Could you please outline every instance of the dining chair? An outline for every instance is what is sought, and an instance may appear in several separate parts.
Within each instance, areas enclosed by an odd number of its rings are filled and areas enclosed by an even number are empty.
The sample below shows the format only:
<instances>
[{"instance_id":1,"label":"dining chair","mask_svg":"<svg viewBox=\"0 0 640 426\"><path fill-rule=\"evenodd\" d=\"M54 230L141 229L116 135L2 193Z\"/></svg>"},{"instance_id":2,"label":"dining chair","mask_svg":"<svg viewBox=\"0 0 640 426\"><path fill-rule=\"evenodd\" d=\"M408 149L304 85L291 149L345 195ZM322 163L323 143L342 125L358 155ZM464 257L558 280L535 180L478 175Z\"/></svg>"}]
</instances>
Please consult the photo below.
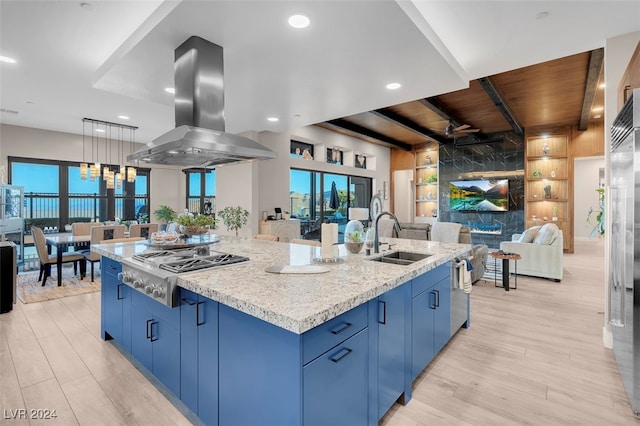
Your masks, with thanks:
<instances>
[{"instance_id":1,"label":"dining chair","mask_svg":"<svg viewBox=\"0 0 640 426\"><path fill-rule=\"evenodd\" d=\"M319 247L321 246L321 242L316 240L296 239L292 239L291 238L290 243L295 244L300 244Z\"/></svg>"},{"instance_id":2,"label":"dining chair","mask_svg":"<svg viewBox=\"0 0 640 426\"><path fill-rule=\"evenodd\" d=\"M40 271L38 281L42 280L42 286L45 286L47 278L51 275L51 265L57 265L57 254L49 254L47 250L46 239L44 233L41 228L33 226L31 228L32 234L36 251L40 261ZM77 274L77 267L79 261L80 263L80 270L81 280L86 275L86 261L84 255L77 253L63 253L62 258L62 263L68 263L73 262L74 266L74 275Z\"/></svg>"},{"instance_id":3,"label":"dining chair","mask_svg":"<svg viewBox=\"0 0 640 426\"><path fill-rule=\"evenodd\" d=\"M142 241L146 240L146 238L140 237L124 237L126 238L121 238L104 240L100 241L100 244L121 243L126 243L133 242Z\"/></svg>"},{"instance_id":4,"label":"dining chair","mask_svg":"<svg viewBox=\"0 0 640 426\"><path fill-rule=\"evenodd\" d=\"M255 234L253 238L258 240L273 241L278 241L278 237L276 236L269 235L265 234Z\"/></svg>"},{"instance_id":5,"label":"dining chair","mask_svg":"<svg viewBox=\"0 0 640 426\"><path fill-rule=\"evenodd\" d=\"M82 235L90 235L91 228L95 226L103 226L102 224L94 222L75 222L73 223L72 224L72 234L73 236Z\"/></svg>"},{"instance_id":6,"label":"dining chair","mask_svg":"<svg viewBox=\"0 0 640 426\"><path fill-rule=\"evenodd\" d=\"M148 223L146 224L131 224L129 228L129 237L142 237L145 239L149 239L152 233L157 232L160 226L156 223Z\"/></svg>"},{"instance_id":7,"label":"dining chair","mask_svg":"<svg viewBox=\"0 0 640 426\"><path fill-rule=\"evenodd\" d=\"M108 240L120 239L124 238L126 227L125 225L108 225L106 226L91 227L91 231L90 244L92 245L104 243ZM91 262L91 282L94 282L94 264L101 261L101 255L95 252L90 251L84 253L84 256L87 261Z\"/></svg>"}]
</instances>

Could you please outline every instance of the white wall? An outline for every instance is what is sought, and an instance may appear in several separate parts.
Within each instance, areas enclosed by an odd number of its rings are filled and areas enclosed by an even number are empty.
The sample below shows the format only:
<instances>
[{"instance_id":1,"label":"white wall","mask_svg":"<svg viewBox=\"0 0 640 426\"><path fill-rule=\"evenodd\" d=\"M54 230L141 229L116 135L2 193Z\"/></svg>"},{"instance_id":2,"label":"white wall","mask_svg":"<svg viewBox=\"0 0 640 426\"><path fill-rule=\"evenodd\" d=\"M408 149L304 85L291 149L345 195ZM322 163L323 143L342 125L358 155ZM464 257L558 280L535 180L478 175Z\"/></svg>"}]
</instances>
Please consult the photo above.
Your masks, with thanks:
<instances>
[{"instance_id":1,"label":"white wall","mask_svg":"<svg viewBox=\"0 0 640 426\"><path fill-rule=\"evenodd\" d=\"M605 167L604 157L582 157L574 159L574 236L575 240L586 240L599 238L599 234L591 235L595 223L596 211L599 211L599 201L598 194L596 190L599 186L599 171ZM587 215L590 208L594 210L589 223L586 222Z\"/></svg>"},{"instance_id":2,"label":"white wall","mask_svg":"<svg viewBox=\"0 0 640 426\"><path fill-rule=\"evenodd\" d=\"M260 134L259 143L276 152L277 159L258 162L259 170L259 180L258 191L259 195L258 208L254 213L258 215L259 211L266 210L273 215L275 207L280 207L287 211L290 204L290 169L294 168L326 172L330 173L361 176L372 178L373 182L373 194L382 189L384 181L390 182L390 149L385 147L366 142L315 126L310 126L294 130L290 133L280 133L264 132ZM290 157L290 143L291 139L315 145L314 150L316 155L313 161ZM326 147L338 147L345 152L345 164L351 164L342 166L326 163ZM367 157L367 169L361 169L353 167L353 152L360 154L364 153ZM384 200L384 208L388 210L390 205L389 200Z\"/></svg>"},{"instance_id":3,"label":"white wall","mask_svg":"<svg viewBox=\"0 0 640 426\"><path fill-rule=\"evenodd\" d=\"M239 231L239 236L249 238L258 233L258 221L259 217L258 198L258 191L253 190L259 186L258 182L259 178L259 170L257 162L230 164L216 167L216 210L219 211L226 207L235 207L239 206L250 212L248 224ZM219 221L216 233L224 235L235 235L235 232L227 230L219 216Z\"/></svg>"}]
</instances>

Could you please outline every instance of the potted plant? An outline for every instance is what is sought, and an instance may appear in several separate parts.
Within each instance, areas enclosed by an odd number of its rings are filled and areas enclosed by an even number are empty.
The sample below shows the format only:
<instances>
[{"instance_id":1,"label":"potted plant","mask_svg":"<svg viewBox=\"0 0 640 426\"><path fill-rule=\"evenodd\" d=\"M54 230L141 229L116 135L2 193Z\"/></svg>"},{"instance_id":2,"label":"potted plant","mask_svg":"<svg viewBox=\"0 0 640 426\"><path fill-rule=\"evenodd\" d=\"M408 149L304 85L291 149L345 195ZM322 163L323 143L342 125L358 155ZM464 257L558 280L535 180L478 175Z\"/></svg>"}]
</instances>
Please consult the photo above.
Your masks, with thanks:
<instances>
[{"instance_id":1,"label":"potted plant","mask_svg":"<svg viewBox=\"0 0 640 426\"><path fill-rule=\"evenodd\" d=\"M216 220L211 216L200 214L195 215L187 210L185 208L185 211L177 216L175 220L180 226L180 232L185 235L196 235L208 233L210 229L216 229Z\"/></svg>"},{"instance_id":2,"label":"potted plant","mask_svg":"<svg viewBox=\"0 0 640 426\"><path fill-rule=\"evenodd\" d=\"M557 215L558 213L558 206L556 205L555 204L552 208L552 221L557 221L558 219Z\"/></svg>"},{"instance_id":3,"label":"potted plant","mask_svg":"<svg viewBox=\"0 0 640 426\"><path fill-rule=\"evenodd\" d=\"M217 213L222 219L228 231L234 230L237 238L238 234L238 230L247 223L249 214L249 212L238 205L237 207L226 207Z\"/></svg>"},{"instance_id":4,"label":"potted plant","mask_svg":"<svg viewBox=\"0 0 640 426\"><path fill-rule=\"evenodd\" d=\"M154 212L155 216L159 221L163 221L165 222L162 227L165 228L167 224L175 220L177 214L175 210L168 206L164 205L160 205Z\"/></svg>"}]
</instances>

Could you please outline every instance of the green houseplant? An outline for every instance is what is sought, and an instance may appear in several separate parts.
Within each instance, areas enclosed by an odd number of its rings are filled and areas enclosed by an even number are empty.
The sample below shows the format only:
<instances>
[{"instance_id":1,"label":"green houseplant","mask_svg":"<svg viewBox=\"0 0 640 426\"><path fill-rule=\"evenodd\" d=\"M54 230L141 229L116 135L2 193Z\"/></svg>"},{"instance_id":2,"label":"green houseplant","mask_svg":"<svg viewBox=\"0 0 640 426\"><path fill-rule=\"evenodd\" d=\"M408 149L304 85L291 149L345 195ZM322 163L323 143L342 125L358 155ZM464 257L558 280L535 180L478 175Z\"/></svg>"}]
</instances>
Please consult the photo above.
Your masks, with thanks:
<instances>
[{"instance_id":1,"label":"green houseplant","mask_svg":"<svg viewBox=\"0 0 640 426\"><path fill-rule=\"evenodd\" d=\"M215 229L217 222L212 216L201 214L194 215L194 214L185 209L185 211L177 216L175 220L180 226L180 232L185 235L190 235L205 234L211 229Z\"/></svg>"},{"instance_id":2,"label":"green houseplant","mask_svg":"<svg viewBox=\"0 0 640 426\"><path fill-rule=\"evenodd\" d=\"M602 236L605 232L605 197L604 188L599 188L595 190L598 192L599 206L600 210L597 213L595 217L595 224L591 232L590 237L593 237L596 233ZM587 223L591 223L591 218L593 213L595 212L592 207L590 207L587 216Z\"/></svg>"},{"instance_id":3,"label":"green houseplant","mask_svg":"<svg viewBox=\"0 0 640 426\"><path fill-rule=\"evenodd\" d=\"M222 219L228 231L235 231L236 238L238 235L238 230L242 228L246 224L248 220L249 212L238 205L237 207L226 207L217 213Z\"/></svg>"},{"instance_id":4,"label":"green houseplant","mask_svg":"<svg viewBox=\"0 0 640 426\"><path fill-rule=\"evenodd\" d=\"M171 207L164 205L160 205L154 212L156 218L160 221L164 221L165 225L176 219L177 214Z\"/></svg>"}]
</instances>

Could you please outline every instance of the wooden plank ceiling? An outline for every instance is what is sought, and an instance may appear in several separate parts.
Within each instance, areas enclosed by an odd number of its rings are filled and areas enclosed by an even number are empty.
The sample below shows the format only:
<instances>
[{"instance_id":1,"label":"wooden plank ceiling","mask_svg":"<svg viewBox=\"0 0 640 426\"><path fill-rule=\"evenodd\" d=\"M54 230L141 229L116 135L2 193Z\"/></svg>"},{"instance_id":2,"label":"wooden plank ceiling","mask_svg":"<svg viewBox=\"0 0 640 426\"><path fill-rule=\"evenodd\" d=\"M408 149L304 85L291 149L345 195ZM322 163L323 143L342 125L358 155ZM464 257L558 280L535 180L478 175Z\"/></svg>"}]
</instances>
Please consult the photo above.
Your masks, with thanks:
<instances>
[{"instance_id":1,"label":"wooden plank ceiling","mask_svg":"<svg viewBox=\"0 0 640 426\"><path fill-rule=\"evenodd\" d=\"M604 94L598 87L603 79L602 48L503 73L470 82L469 88L425 99L421 99L373 111L369 111L317 124L318 126L373 143L410 150L414 146L433 140L443 143L482 143L496 139L495 134L512 131L521 134L523 129L541 126L560 126L573 125L585 131L588 123L604 120L602 112L591 113L592 107L603 106ZM479 131L466 134L458 132L446 136L445 129L450 121L455 128L464 124Z\"/></svg>"}]
</instances>

